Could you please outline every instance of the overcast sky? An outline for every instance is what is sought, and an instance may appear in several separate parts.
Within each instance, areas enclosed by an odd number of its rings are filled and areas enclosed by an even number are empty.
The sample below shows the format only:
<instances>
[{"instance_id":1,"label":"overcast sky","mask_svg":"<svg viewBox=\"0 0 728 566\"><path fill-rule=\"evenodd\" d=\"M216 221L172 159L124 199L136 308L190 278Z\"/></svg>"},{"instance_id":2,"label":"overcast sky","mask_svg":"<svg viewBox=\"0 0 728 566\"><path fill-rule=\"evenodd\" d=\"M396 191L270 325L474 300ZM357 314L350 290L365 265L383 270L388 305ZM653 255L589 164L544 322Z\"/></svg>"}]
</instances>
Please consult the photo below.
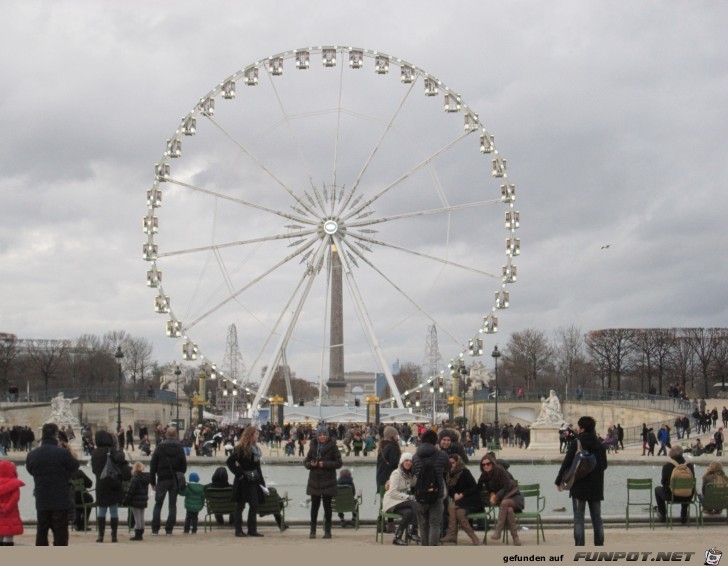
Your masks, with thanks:
<instances>
[{"instance_id":1,"label":"overcast sky","mask_svg":"<svg viewBox=\"0 0 728 566\"><path fill-rule=\"evenodd\" d=\"M724 141L728 122L728 4L717 2L478 1L253 2L133 1L119 2L3 2L0 6L0 68L2 75L0 158L0 330L26 338L68 338L120 329L152 341L158 361L180 360L181 343L165 337L164 317L153 312L154 291L144 285L148 264L141 260L142 222L154 169L181 120L208 91L245 66L280 52L316 45L354 46L380 51L416 64L455 90L480 117L508 164L508 182L516 185L522 253L516 260L519 281L509 287L511 308L499 312L500 333L486 339L486 352L519 329L534 328L548 332L573 324L584 330L611 327L727 326L726 260L728 195L724 187L728 165ZM202 350L220 364L229 323L237 323L246 365L257 356L252 337L266 338L290 293L283 291L270 308L266 295L252 295L193 336ZM457 354L488 311L497 282L482 287L484 299L441 278L425 300L451 311L460 346L441 339L441 353L445 360ZM252 226L252 218L224 219L226 209L205 204L175 207L160 208L160 244L183 250L189 230L224 231L228 220ZM485 272L497 273L504 258L503 210L466 222L450 235L483 252ZM380 331L388 360L422 362L428 322L399 316ZM164 288L173 299L187 292L186 307L198 298L221 292L202 277L204 261L170 268ZM212 187L220 170L200 163L207 154L234 171L241 157L205 141L201 124L196 159L186 162L191 178ZM374 135L365 120L353 122L342 139L341 161L350 156L360 169L365 153L343 151ZM386 83L376 83L370 60L356 111L372 116ZM350 324L347 369L376 371L373 359L355 355L370 348ZM401 313L399 299L375 292L366 307L375 325L393 310ZM411 156L400 147L382 147L381 178L392 178L387 166ZM438 255L444 242L421 234L400 241ZM443 187L460 182L458 161L446 162L436 171ZM318 122L296 121L302 145L314 149ZM245 141L255 153L274 152L274 134ZM281 99L309 101L294 83L281 82ZM292 358L293 344L287 361L305 377L316 377L316 366ZM411 146L425 145L429 132L408 131ZM283 178L289 173L273 154L268 162ZM421 273L414 257L402 276ZM322 329L322 315L302 322ZM431 128L444 119L440 101ZM260 228L260 236L270 235L284 223L277 221L270 231ZM488 180L492 199L501 180ZM264 203L268 194L257 188L253 197ZM282 79L294 80L291 60ZM361 275L362 296L367 296L368 279ZM236 174L247 183L249 171L240 168ZM291 252L283 245L276 260ZM269 90L266 101L279 104ZM304 331L296 341L305 347Z\"/></svg>"}]
</instances>

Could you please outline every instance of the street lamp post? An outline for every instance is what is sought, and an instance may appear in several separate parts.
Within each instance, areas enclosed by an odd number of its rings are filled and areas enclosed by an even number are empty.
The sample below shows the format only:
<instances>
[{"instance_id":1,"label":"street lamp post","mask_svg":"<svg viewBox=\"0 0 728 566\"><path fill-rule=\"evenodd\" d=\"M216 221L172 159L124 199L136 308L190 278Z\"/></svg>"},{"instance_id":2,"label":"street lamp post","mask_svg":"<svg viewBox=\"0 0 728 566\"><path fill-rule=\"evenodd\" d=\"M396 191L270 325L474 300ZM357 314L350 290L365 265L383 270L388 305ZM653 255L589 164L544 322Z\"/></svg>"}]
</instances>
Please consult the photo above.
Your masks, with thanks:
<instances>
[{"instance_id":1,"label":"street lamp post","mask_svg":"<svg viewBox=\"0 0 728 566\"><path fill-rule=\"evenodd\" d=\"M500 433L498 415L498 397L499 393L498 384L498 375L497 371L498 363L498 359L501 355L496 345L491 355L494 359L495 363L495 415L494 422L495 432L494 445L496 450L500 450Z\"/></svg>"},{"instance_id":2,"label":"street lamp post","mask_svg":"<svg viewBox=\"0 0 728 566\"><path fill-rule=\"evenodd\" d=\"M179 366L177 365L174 373L176 377L176 422L175 426L179 431L179 380L181 373Z\"/></svg>"},{"instance_id":3,"label":"street lamp post","mask_svg":"<svg viewBox=\"0 0 728 566\"><path fill-rule=\"evenodd\" d=\"M117 403L117 432L121 430L122 423L121 422L121 394L122 372L122 368L121 361L124 355L119 345L115 354L115 358L117 359L118 371L118 380Z\"/></svg>"}]
</instances>

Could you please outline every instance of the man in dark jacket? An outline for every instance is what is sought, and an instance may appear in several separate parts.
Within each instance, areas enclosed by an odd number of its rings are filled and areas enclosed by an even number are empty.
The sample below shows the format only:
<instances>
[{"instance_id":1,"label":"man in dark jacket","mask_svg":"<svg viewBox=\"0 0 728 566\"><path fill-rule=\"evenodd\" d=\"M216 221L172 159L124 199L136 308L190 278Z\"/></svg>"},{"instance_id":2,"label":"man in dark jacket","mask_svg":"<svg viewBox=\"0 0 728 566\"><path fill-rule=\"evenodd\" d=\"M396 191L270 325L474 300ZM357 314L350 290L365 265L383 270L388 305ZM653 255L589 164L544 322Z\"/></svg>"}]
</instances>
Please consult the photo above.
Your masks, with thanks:
<instances>
[{"instance_id":1,"label":"man in dark jacket","mask_svg":"<svg viewBox=\"0 0 728 566\"><path fill-rule=\"evenodd\" d=\"M596 421L591 416L583 416L577 421L578 431L576 438L580 443L582 450L587 450L596 456L596 466L589 474L575 481L570 491L574 516L574 532L575 546L585 546L585 530L584 523L586 505L588 501L590 516L594 531L594 546L604 546L604 532L601 514L601 502L604 498L604 472L607 467L606 451L595 432ZM573 463L577 450L577 442L573 441L570 445L555 481L558 491L562 491L562 479Z\"/></svg>"},{"instance_id":2,"label":"man in dark jacket","mask_svg":"<svg viewBox=\"0 0 728 566\"><path fill-rule=\"evenodd\" d=\"M670 484L672 473L677 464L685 464L682 446L676 445L670 449L669 454L670 460L663 466L661 476L661 485L655 487L654 491L657 505L658 520L662 522L666 522L666 501L672 500L672 493L670 488ZM689 507L688 503L681 506L681 523L686 524L688 520ZM695 471L692 463L686 464L695 478ZM688 502L691 498L683 498L676 497L675 500L680 501L684 499Z\"/></svg>"},{"instance_id":3,"label":"man in dark jacket","mask_svg":"<svg viewBox=\"0 0 728 566\"><path fill-rule=\"evenodd\" d=\"M426 460L431 462L438 479L438 492L436 501L432 503L423 503L417 502L418 527L422 546L438 546L440 538L443 514L443 501L447 494L445 487L450 464L448 455L437 447L438 435L434 430L429 429L422 435L420 444L413 458L413 469L416 476L420 474Z\"/></svg>"},{"instance_id":4,"label":"man in dark jacket","mask_svg":"<svg viewBox=\"0 0 728 566\"><path fill-rule=\"evenodd\" d=\"M463 445L460 441L461 436L457 430L449 428L445 428L440 431L438 436L439 440L439 447L449 456L453 454L459 455L462 460L466 465L470 462Z\"/></svg>"},{"instance_id":5,"label":"man in dark jacket","mask_svg":"<svg viewBox=\"0 0 728 566\"><path fill-rule=\"evenodd\" d=\"M155 504L153 509L152 526L152 535L158 535L161 524L161 510L165 497L169 492L168 513L165 528L166 536L171 536L176 522L177 498L179 490L176 477L177 472L185 473L187 469L186 457L182 446L178 439L177 430L173 427L168 427L165 432L165 440L158 444L153 453L150 464L150 482L155 492Z\"/></svg>"},{"instance_id":6,"label":"man in dark jacket","mask_svg":"<svg viewBox=\"0 0 728 566\"><path fill-rule=\"evenodd\" d=\"M37 523L36 546L49 546L48 534L49 528L53 533L53 546L68 546L70 512L73 507L69 484L72 475L79 467L79 463L68 450L57 444L58 426L52 423L48 423L42 426L42 436L40 446L29 453L26 459L26 469L34 479L34 494L36 503Z\"/></svg>"}]
</instances>

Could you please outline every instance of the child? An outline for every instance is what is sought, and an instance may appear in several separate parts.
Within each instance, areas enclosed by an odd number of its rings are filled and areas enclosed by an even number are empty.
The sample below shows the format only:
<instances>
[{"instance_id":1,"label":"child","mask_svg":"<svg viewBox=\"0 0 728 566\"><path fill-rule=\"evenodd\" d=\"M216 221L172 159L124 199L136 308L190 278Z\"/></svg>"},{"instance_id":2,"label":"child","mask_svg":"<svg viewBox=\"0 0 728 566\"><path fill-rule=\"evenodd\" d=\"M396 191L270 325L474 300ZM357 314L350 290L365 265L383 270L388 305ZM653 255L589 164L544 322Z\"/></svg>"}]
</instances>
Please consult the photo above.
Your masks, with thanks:
<instances>
[{"instance_id":1,"label":"child","mask_svg":"<svg viewBox=\"0 0 728 566\"><path fill-rule=\"evenodd\" d=\"M144 516L148 501L148 493L150 481L149 474L145 472L145 468L143 462L136 462L133 467L131 479L127 490L121 503L130 508L134 522L135 533L134 537L130 538L131 541L142 541L145 525Z\"/></svg>"},{"instance_id":2,"label":"child","mask_svg":"<svg viewBox=\"0 0 728 566\"><path fill-rule=\"evenodd\" d=\"M361 432L355 431L353 436L352 445L354 452L355 457L359 457L364 447L364 443L361 437Z\"/></svg>"},{"instance_id":3,"label":"child","mask_svg":"<svg viewBox=\"0 0 728 566\"><path fill-rule=\"evenodd\" d=\"M187 483L184 489L180 492L185 498L185 504L186 514L184 526L184 534L190 533L194 534L197 532L199 511L203 509L205 501L204 490L204 486L199 483L199 475L195 472L191 472Z\"/></svg>"},{"instance_id":4,"label":"child","mask_svg":"<svg viewBox=\"0 0 728 566\"><path fill-rule=\"evenodd\" d=\"M14 536L22 534L24 532L18 506L20 495L20 488L26 484L17 478L17 471L15 466L11 461L4 460L0 462L0 546L14 546Z\"/></svg>"},{"instance_id":5,"label":"child","mask_svg":"<svg viewBox=\"0 0 728 566\"><path fill-rule=\"evenodd\" d=\"M353 494L357 494L356 493L355 487L351 471L350 469L342 468L340 471L339 476L337 480L337 485L340 486L345 485L350 487ZM355 523L355 517L353 512L352 515L352 521L350 522L345 521L344 513L339 512L338 516L341 522L341 526L345 528L346 527L353 526Z\"/></svg>"}]
</instances>

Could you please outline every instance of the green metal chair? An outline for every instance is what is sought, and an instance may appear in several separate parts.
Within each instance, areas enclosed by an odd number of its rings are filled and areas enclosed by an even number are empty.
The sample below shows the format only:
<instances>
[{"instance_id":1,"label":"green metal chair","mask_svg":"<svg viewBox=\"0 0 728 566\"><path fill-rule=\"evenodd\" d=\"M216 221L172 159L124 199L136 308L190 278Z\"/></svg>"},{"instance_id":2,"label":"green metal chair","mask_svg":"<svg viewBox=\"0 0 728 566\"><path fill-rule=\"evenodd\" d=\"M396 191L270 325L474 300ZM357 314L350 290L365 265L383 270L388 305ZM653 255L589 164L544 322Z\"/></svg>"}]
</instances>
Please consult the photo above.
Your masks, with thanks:
<instances>
[{"instance_id":1,"label":"green metal chair","mask_svg":"<svg viewBox=\"0 0 728 566\"><path fill-rule=\"evenodd\" d=\"M285 521L285 509L289 502L288 494L284 491L283 497L279 495L275 487L268 486L267 488L269 493L264 495L262 501L259 502L257 514L260 517L279 514L281 518L279 529L282 533L284 529Z\"/></svg>"},{"instance_id":2,"label":"green metal chair","mask_svg":"<svg viewBox=\"0 0 728 566\"><path fill-rule=\"evenodd\" d=\"M668 509L667 524L671 529L673 525L673 505L687 505L695 508L695 512L694 516L696 520L696 526L699 528L701 524L701 519L700 504L697 498L696 489L696 481L694 477L692 478L672 478L670 483L671 497L666 503ZM693 491L690 498L681 497L676 501L674 494L676 489L685 489L689 488Z\"/></svg>"},{"instance_id":3,"label":"green metal chair","mask_svg":"<svg viewBox=\"0 0 728 566\"><path fill-rule=\"evenodd\" d=\"M235 508L235 503L232 499L233 490L232 486L227 487L205 487L205 493L206 513L203 521L205 533L209 527L212 531L212 517L217 514L224 515L234 514Z\"/></svg>"},{"instance_id":4,"label":"green metal chair","mask_svg":"<svg viewBox=\"0 0 728 566\"><path fill-rule=\"evenodd\" d=\"M383 544L384 542L384 536L386 532L386 524L389 519L398 520L402 518L400 514L392 512L387 512L383 510L382 505L385 491L382 487L378 494L379 504L377 526L375 540Z\"/></svg>"},{"instance_id":5,"label":"green metal chair","mask_svg":"<svg viewBox=\"0 0 728 566\"><path fill-rule=\"evenodd\" d=\"M361 491L355 495L350 486L346 485L337 486L337 493L332 502L332 509L333 513L353 513L355 529L359 529L359 508L362 501L362 496Z\"/></svg>"},{"instance_id":6,"label":"green metal chair","mask_svg":"<svg viewBox=\"0 0 728 566\"><path fill-rule=\"evenodd\" d=\"M87 489L84 484L84 478L70 480L74 490L74 495L75 499L80 501L74 504L75 506L75 513L83 513L84 532L88 531L88 515L87 511L92 510L96 510L98 513L98 504L94 501L88 502L84 500L84 494L93 494L95 490L93 489ZM76 497L77 494L81 497Z\"/></svg>"},{"instance_id":7,"label":"green metal chair","mask_svg":"<svg viewBox=\"0 0 728 566\"><path fill-rule=\"evenodd\" d=\"M652 479L639 479L627 478L627 485L626 525L628 531L630 524L630 507L635 506L640 508L647 506L649 513L649 522L650 528L654 529L653 485Z\"/></svg>"},{"instance_id":8,"label":"green metal chair","mask_svg":"<svg viewBox=\"0 0 728 566\"><path fill-rule=\"evenodd\" d=\"M497 508L491 506L488 495L485 491L480 493L481 500L484 505L484 510L481 512L471 512L467 513L467 519L475 521L483 521L484 527L484 531L483 544L488 545L487 537L490 526L490 522L495 520L495 514Z\"/></svg>"},{"instance_id":9,"label":"green metal chair","mask_svg":"<svg viewBox=\"0 0 728 566\"><path fill-rule=\"evenodd\" d=\"M537 538L537 545L540 544L540 539L546 542L541 515L545 507L545 496L540 495L540 484L527 484L519 486L519 492L523 495L525 502L523 511L516 514L516 518L517 526L520 527L522 522L527 521L534 521L535 523ZM508 530L504 528L504 541L508 543Z\"/></svg>"}]
</instances>

